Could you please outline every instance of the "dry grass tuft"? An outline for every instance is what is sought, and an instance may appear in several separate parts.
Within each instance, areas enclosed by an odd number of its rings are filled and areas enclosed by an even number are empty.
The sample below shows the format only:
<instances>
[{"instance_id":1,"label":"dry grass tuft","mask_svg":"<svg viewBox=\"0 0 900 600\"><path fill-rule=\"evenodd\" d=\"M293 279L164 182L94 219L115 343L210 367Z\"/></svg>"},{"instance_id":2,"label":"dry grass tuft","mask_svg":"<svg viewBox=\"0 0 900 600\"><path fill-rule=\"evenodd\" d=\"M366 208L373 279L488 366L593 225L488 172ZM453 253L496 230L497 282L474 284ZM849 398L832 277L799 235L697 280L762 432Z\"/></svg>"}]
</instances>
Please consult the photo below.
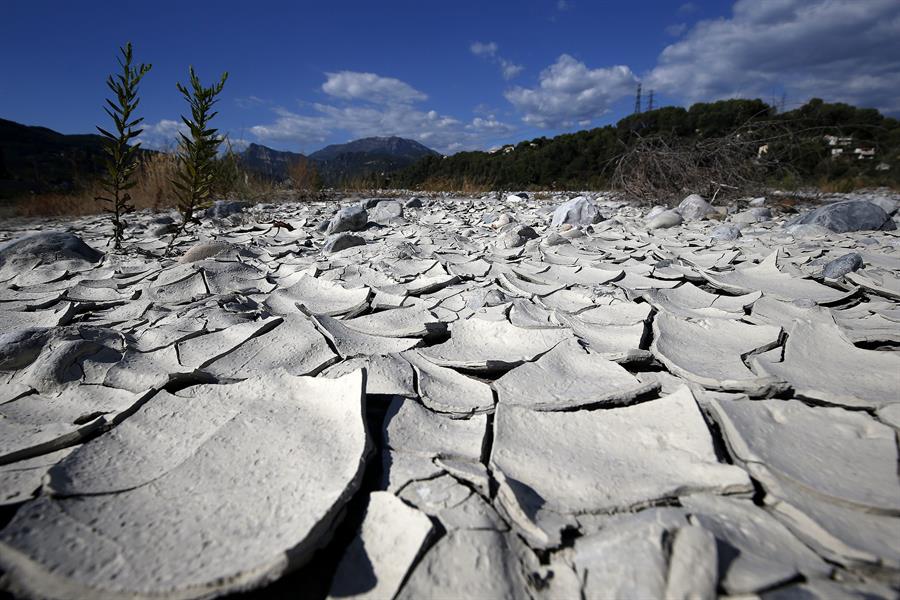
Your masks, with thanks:
<instances>
[{"instance_id":1,"label":"dry grass tuft","mask_svg":"<svg viewBox=\"0 0 900 600\"><path fill-rule=\"evenodd\" d=\"M142 159L136 179L136 186L130 190L132 204L137 210L144 209L160 210L174 206L175 198L171 179L176 169L175 156L163 153L146 154ZM18 216L29 217L40 217L97 214L107 210L107 204L96 199L102 190L98 184L94 182L75 193L60 193L56 192L37 194L18 200L13 210Z\"/></svg>"}]
</instances>

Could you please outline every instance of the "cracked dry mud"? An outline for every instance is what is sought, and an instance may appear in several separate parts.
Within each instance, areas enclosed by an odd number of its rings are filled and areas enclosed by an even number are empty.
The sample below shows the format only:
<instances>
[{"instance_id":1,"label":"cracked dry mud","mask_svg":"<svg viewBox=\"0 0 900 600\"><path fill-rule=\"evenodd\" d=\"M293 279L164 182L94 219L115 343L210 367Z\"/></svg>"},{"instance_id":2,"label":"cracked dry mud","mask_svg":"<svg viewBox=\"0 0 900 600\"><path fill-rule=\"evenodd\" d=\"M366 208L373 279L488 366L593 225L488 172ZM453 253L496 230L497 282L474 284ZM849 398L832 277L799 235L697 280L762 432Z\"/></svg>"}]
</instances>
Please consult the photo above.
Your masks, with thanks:
<instances>
[{"instance_id":1,"label":"cracked dry mud","mask_svg":"<svg viewBox=\"0 0 900 600\"><path fill-rule=\"evenodd\" d=\"M519 196L474 198L432 197L419 202L370 199L359 202L259 205L224 219L206 218L176 244L176 258L161 258L167 241L153 236L155 214L137 213L130 221L130 253L108 252L109 223L101 217L7 222L0 230L0 583L13 596L44 598L204 598L224 596L331 598L704 598L745 595L773 598L896 597L900 588L900 487L897 443L900 412L900 237L892 230L835 232L774 209L774 219L747 224L736 205L718 212L696 198L678 210L646 212L604 194L573 199L559 194L547 201ZM293 232L270 226L274 219L293 225ZM880 198L879 207L900 205L896 198Z\"/></svg>"}]
</instances>

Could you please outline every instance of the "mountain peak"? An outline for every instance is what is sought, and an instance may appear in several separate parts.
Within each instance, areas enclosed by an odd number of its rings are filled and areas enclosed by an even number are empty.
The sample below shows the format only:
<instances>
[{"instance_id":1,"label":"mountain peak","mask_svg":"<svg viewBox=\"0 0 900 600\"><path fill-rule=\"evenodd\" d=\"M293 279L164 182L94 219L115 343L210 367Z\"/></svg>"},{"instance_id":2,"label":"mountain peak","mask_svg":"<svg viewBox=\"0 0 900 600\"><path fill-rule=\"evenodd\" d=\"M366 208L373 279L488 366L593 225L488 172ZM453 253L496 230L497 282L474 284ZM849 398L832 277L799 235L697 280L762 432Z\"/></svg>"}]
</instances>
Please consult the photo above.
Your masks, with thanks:
<instances>
[{"instance_id":1,"label":"mountain peak","mask_svg":"<svg viewBox=\"0 0 900 600\"><path fill-rule=\"evenodd\" d=\"M437 152L416 141L396 136L377 136L358 139L344 144L333 144L311 154L309 158L319 161L331 160L342 154L353 153L363 153L377 155L385 155L395 159L406 161L414 161L429 155L440 155Z\"/></svg>"}]
</instances>

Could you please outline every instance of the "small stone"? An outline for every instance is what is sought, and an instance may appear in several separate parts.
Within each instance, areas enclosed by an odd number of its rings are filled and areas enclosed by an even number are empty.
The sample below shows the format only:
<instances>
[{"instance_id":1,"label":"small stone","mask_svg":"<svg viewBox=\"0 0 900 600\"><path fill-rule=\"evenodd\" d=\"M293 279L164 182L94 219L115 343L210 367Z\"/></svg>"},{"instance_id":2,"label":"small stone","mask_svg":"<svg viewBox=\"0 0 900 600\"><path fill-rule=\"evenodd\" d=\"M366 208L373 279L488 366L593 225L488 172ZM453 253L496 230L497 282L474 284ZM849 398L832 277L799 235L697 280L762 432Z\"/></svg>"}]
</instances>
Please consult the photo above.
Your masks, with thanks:
<instances>
[{"instance_id":1,"label":"small stone","mask_svg":"<svg viewBox=\"0 0 900 600\"><path fill-rule=\"evenodd\" d=\"M729 224L724 224L715 227L710 234L710 237L715 240L722 241L732 241L740 237L741 237L741 230L737 225Z\"/></svg>"},{"instance_id":2,"label":"small stone","mask_svg":"<svg viewBox=\"0 0 900 600\"><path fill-rule=\"evenodd\" d=\"M848 273L853 272L862 267L863 263L863 258L859 253L849 253L831 261L825 265L822 274L825 278L834 279L842 277Z\"/></svg>"}]
</instances>

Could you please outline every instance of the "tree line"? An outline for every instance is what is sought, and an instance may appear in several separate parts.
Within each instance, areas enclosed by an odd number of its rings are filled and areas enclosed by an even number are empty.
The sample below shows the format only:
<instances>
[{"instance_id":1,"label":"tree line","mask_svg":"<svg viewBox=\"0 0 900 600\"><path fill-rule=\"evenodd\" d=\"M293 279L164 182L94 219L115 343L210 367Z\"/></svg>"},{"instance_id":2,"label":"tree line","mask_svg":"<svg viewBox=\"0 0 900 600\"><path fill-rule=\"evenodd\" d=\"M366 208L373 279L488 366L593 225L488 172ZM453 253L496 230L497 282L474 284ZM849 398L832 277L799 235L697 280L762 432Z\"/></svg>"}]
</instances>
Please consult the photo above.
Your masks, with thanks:
<instances>
[{"instance_id":1,"label":"tree line","mask_svg":"<svg viewBox=\"0 0 900 600\"><path fill-rule=\"evenodd\" d=\"M690 151L699 147L711 148L706 159L713 160L727 147L734 156L753 164L758 183L785 187L813 185L828 186L897 185L900 181L900 122L875 110L813 99L795 110L779 113L776 108L758 99L733 99L682 107L670 106L627 116L615 124L550 138L538 137L492 152L463 152L447 157L427 157L402 171L370 184L379 187L462 190L473 186L492 189L608 189L620 180L623 157L647 159L634 149L665 147L667 152ZM874 150L874 157L859 158L855 148ZM830 146L827 136L837 137L840 145ZM841 149L841 155L832 154L835 149ZM709 176L706 170L697 176Z\"/></svg>"}]
</instances>

